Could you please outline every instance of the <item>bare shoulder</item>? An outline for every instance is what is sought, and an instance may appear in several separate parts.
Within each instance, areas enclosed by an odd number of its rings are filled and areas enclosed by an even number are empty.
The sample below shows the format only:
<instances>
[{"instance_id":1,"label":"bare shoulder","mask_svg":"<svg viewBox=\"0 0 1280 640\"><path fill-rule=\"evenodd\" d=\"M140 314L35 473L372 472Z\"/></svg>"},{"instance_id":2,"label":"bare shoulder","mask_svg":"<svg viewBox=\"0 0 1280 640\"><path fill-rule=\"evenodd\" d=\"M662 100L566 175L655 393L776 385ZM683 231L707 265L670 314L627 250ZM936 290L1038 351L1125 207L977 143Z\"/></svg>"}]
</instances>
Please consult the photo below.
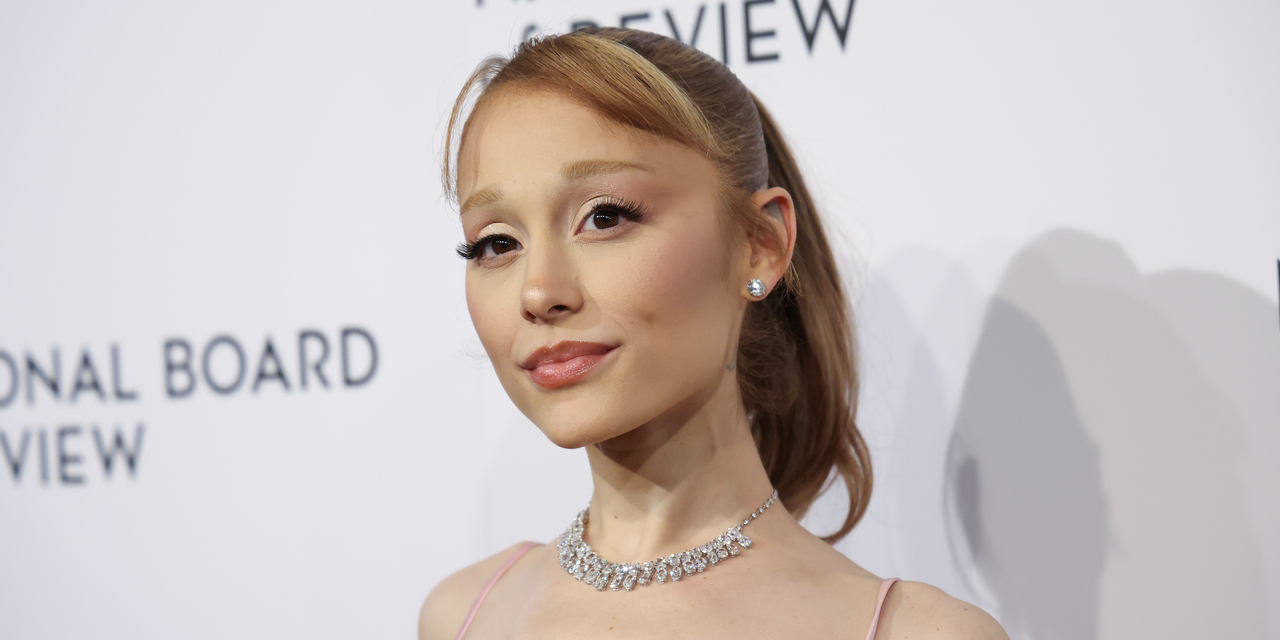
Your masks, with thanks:
<instances>
[{"instance_id":1,"label":"bare shoulder","mask_svg":"<svg viewBox=\"0 0 1280 640\"><path fill-rule=\"evenodd\" d=\"M418 626L418 640L452 640L463 623L472 605L487 581L523 543L517 543L491 556L457 571L444 579L429 593L420 610Z\"/></svg>"},{"instance_id":2,"label":"bare shoulder","mask_svg":"<svg viewBox=\"0 0 1280 640\"><path fill-rule=\"evenodd\" d=\"M896 640L909 638L917 640L1008 640L1008 636L998 622L979 607L957 599L930 585L918 582L900 581L891 588L882 611L877 637L888 640Z\"/></svg>"}]
</instances>

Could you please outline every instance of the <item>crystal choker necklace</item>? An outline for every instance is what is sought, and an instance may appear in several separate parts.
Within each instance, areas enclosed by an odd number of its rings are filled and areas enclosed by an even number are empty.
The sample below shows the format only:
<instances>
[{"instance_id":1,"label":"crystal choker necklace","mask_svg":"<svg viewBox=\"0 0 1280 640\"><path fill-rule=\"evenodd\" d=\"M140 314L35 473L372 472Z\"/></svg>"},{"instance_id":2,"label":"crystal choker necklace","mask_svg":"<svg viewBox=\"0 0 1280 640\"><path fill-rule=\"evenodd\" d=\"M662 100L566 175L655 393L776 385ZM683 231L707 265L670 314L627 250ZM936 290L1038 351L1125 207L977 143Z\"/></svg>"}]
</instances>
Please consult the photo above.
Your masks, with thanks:
<instances>
[{"instance_id":1,"label":"crystal choker necklace","mask_svg":"<svg viewBox=\"0 0 1280 640\"><path fill-rule=\"evenodd\" d=\"M607 586L612 590L631 590L636 586L647 586L652 583L679 582L683 576L702 572L729 558L738 556L742 549L750 549L752 540L742 533L742 529L748 525L777 500L778 494L776 488L767 501L737 526L729 527L725 533L703 545L651 561L637 564L619 564L608 561L598 555L582 538L588 519L589 506L578 514L569 527L557 540L559 564L574 578L602 590Z\"/></svg>"}]
</instances>

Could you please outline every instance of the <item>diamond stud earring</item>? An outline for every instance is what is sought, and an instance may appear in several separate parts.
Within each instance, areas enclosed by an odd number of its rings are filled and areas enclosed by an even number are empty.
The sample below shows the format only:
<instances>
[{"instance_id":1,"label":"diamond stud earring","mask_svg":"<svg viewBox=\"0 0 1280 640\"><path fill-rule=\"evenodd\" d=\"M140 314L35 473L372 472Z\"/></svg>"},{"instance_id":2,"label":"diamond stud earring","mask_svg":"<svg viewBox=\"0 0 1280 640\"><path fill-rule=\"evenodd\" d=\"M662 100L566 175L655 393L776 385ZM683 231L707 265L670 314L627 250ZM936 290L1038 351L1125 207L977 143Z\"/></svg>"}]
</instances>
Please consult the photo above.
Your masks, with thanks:
<instances>
[{"instance_id":1,"label":"diamond stud earring","mask_svg":"<svg viewBox=\"0 0 1280 640\"><path fill-rule=\"evenodd\" d=\"M766 293L766 287L761 279L752 279L748 282L747 289L749 294L753 297L758 299L764 297Z\"/></svg>"}]
</instances>

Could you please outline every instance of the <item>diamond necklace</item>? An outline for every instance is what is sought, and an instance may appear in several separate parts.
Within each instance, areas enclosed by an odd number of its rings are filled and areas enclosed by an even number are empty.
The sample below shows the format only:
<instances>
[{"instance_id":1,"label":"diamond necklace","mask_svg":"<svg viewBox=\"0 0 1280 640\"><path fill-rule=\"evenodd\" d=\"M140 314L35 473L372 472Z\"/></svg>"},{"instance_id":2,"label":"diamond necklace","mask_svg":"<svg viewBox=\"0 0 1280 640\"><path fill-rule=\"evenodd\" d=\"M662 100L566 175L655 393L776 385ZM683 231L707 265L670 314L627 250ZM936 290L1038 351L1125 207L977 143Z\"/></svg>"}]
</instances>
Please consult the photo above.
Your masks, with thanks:
<instances>
[{"instance_id":1,"label":"diamond necklace","mask_svg":"<svg viewBox=\"0 0 1280 640\"><path fill-rule=\"evenodd\" d=\"M619 564L608 561L598 555L582 538L588 518L589 505L576 516L569 527L557 540L559 564L574 578L602 590L607 586L612 590L631 590L636 586L647 586L652 583L679 582L683 576L702 572L729 558L738 556L742 549L750 549L752 540L742 533L743 527L747 526L777 500L778 494L776 488L767 501L758 509L750 514L740 525L729 527L725 533L703 545L648 562L633 564Z\"/></svg>"}]
</instances>

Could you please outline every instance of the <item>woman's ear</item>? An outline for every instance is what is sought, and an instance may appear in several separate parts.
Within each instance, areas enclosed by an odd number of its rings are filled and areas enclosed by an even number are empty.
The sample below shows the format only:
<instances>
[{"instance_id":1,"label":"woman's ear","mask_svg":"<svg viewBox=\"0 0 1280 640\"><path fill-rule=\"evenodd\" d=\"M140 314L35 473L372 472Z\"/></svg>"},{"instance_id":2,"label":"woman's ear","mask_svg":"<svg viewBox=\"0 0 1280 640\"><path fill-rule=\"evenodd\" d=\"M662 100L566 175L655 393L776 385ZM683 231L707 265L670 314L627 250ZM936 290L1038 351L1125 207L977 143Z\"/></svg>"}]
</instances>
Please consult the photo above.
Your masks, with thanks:
<instances>
[{"instance_id":1,"label":"woman's ear","mask_svg":"<svg viewBox=\"0 0 1280 640\"><path fill-rule=\"evenodd\" d=\"M753 193L751 204L768 224L773 233L754 232L749 239L751 250L747 278L742 284L743 295L751 300L759 300L772 291L787 272L792 258L796 236L796 224L793 200L788 192L780 187L773 187ZM749 283L759 279L764 286L764 295L753 295L760 290L753 291Z\"/></svg>"}]
</instances>

